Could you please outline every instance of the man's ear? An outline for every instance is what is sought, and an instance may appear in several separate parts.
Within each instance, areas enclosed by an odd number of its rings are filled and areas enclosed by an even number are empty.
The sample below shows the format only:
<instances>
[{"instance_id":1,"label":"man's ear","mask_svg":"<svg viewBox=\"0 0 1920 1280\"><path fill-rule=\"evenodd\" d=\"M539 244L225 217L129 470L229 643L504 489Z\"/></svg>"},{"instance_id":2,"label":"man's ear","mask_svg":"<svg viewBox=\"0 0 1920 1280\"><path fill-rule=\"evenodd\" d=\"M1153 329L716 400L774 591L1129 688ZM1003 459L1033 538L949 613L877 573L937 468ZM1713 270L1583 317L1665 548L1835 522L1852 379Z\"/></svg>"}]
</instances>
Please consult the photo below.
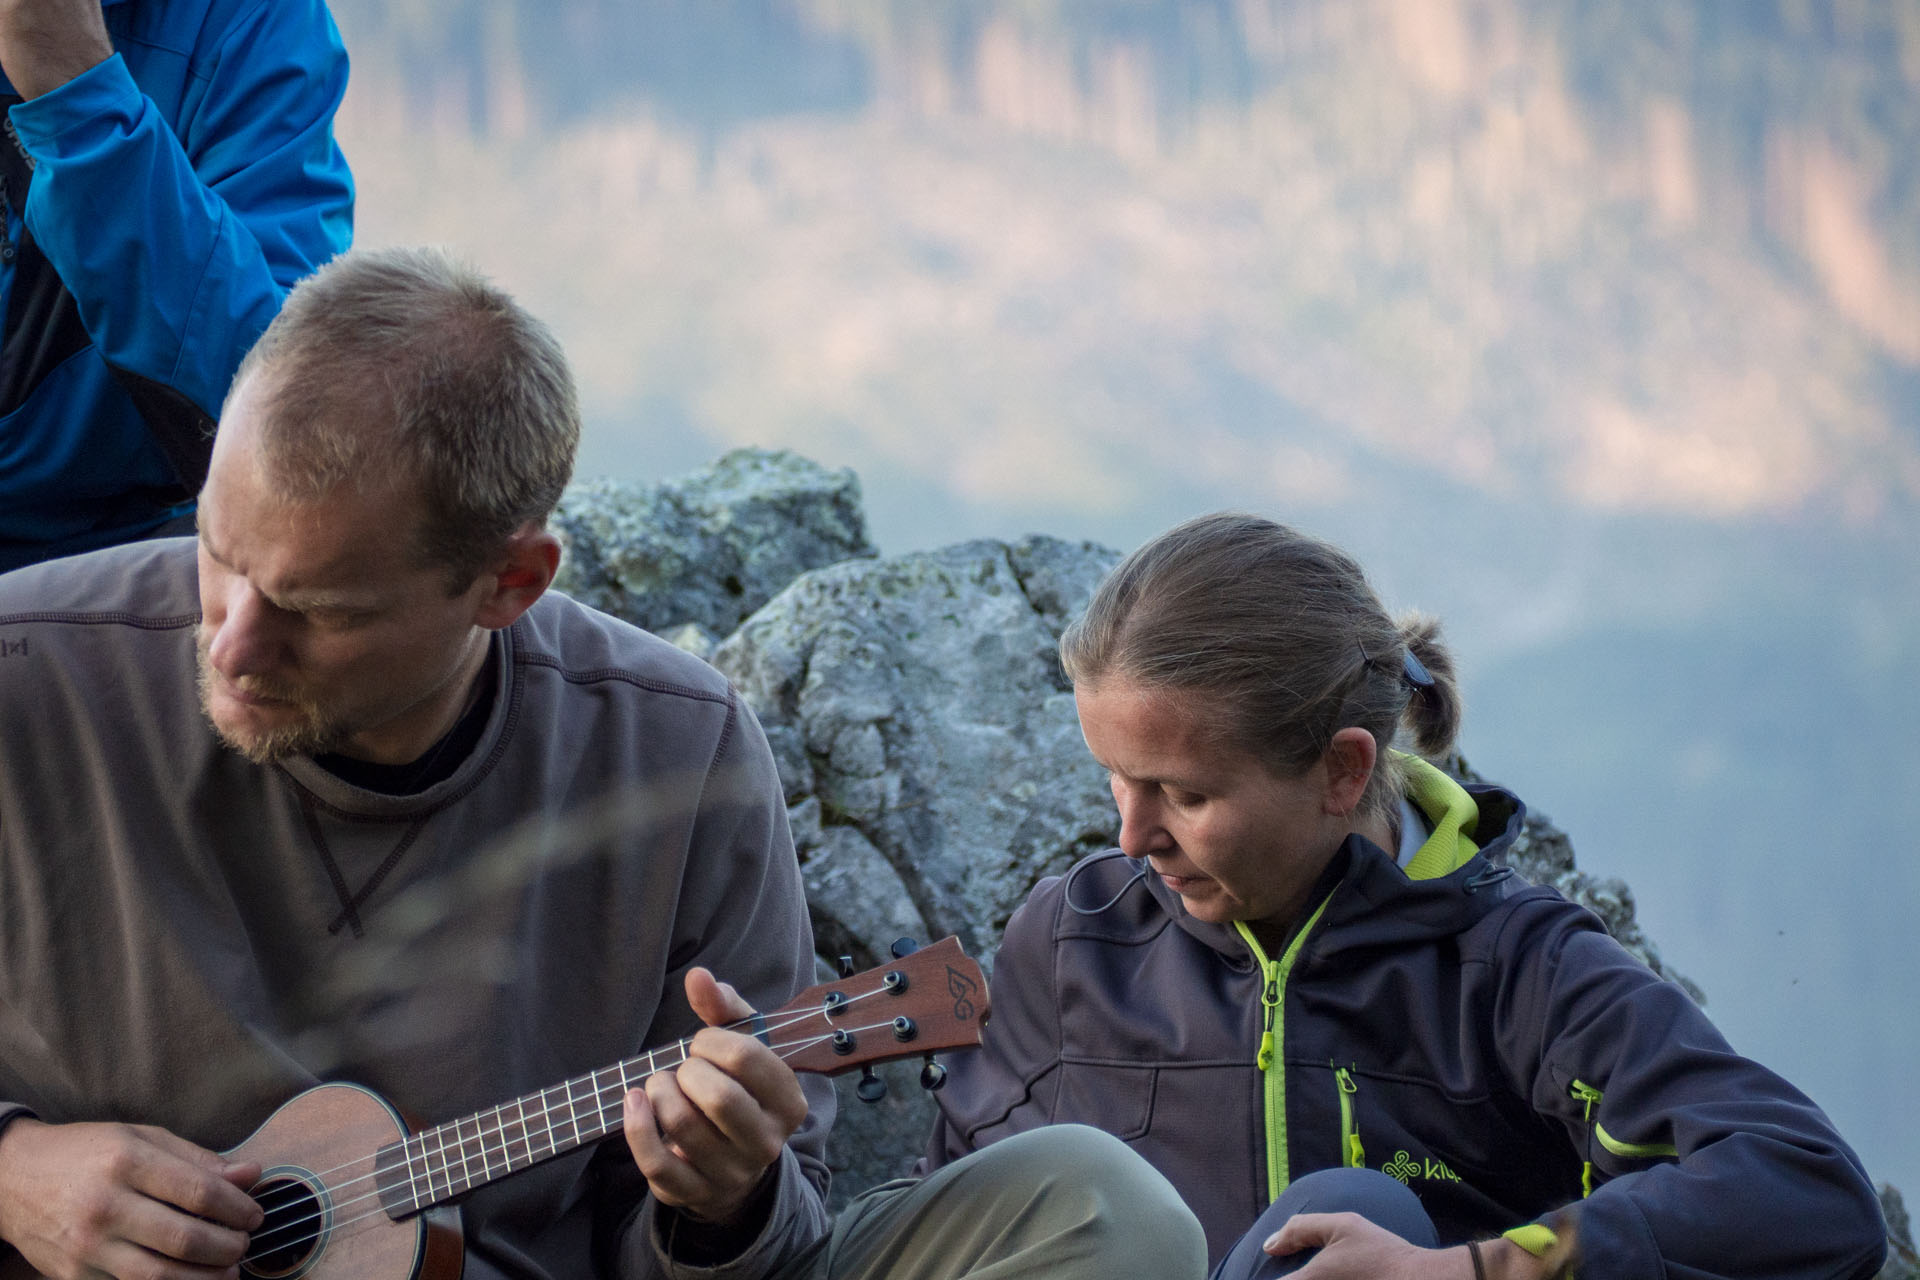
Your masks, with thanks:
<instances>
[{"instance_id":1,"label":"man's ear","mask_svg":"<svg viewBox=\"0 0 1920 1280\"><path fill-rule=\"evenodd\" d=\"M1356 726L1350 726L1335 733L1323 758L1327 773L1327 788L1324 802L1325 812L1332 816L1347 816L1357 808L1377 764L1377 744L1371 732Z\"/></svg>"},{"instance_id":2,"label":"man's ear","mask_svg":"<svg viewBox=\"0 0 1920 1280\"><path fill-rule=\"evenodd\" d=\"M558 538L545 527L528 523L515 532L487 572L483 574L484 592L476 610L475 625L491 630L503 629L519 618L551 585L560 561L561 549Z\"/></svg>"}]
</instances>

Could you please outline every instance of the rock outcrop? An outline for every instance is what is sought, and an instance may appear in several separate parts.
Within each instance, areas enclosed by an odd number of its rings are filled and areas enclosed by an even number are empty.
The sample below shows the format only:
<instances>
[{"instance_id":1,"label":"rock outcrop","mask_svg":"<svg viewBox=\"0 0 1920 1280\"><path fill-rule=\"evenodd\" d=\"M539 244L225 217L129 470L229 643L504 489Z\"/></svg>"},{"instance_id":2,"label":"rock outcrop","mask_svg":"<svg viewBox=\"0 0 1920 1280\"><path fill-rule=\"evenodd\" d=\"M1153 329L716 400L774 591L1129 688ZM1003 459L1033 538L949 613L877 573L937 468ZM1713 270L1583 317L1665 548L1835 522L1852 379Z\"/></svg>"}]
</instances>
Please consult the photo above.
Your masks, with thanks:
<instances>
[{"instance_id":1,"label":"rock outcrop","mask_svg":"<svg viewBox=\"0 0 1920 1280\"><path fill-rule=\"evenodd\" d=\"M868 539L857 477L849 470L830 471L791 452L744 448L729 453L711 467L678 480L646 487L601 480L571 487L551 521L568 548L555 587L578 599L671 639L701 656L796 577L810 569L877 553Z\"/></svg>"},{"instance_id":2,"label":"rock outcrop","mask_svg":"<svg viewBox=\"0 0 1920 1280\"><path fill-rule=\"evenodd\" d=\"M1036 881L1115 841L1118 821L1101 771L1086 752L1056 649L1060 633L1119 555L1108 548L1035 535L1011 544L985 540L882 559L868 541L855 478L786 454L739 450L701 474L651 490L595 485L571 491L556 522L570 543L565 590L698 651L734 681L761 720L778 760L822 961L848 954L861 969L881 961L894 938L956 936L988 965L1005 921ZM892 1085L885 1100L869 1107L843 1087L833 1147L836 1204L912 1163L933 1110L914 1082L917 1065L896 1064L879 1072ZM1701 999L1698 988L1670 968L1638 925L1629 887L1578 871L1568 836L1535 812L1510 859L1518 872L1592 908L1627 949ZM1884 1276L1914 1280L1910 1237L1901 1274L1898 1246ZM1896 1191L1885 1187L1889 1220L1905 1216ZM1464 779L1476 776L1457 758L1449 764Z\"/></svg>"},{"instance_id":3,"label":"rock outcrop","mask_svg":"<svg viewBox=\"0 0 1920 1280\"><path fill-rule=\"evenodd\" d=\"M1112 841L1114 817L1102 774L1083 749L1070 692L1054 656L1063 617L1115 559L1105 549L1031 537L1014 545L985 541L877 560L844 563L803 575L719 646L711 661L740 688L773 739L788 790L792 821L823 948L872 964L902 932L923 938L957 934L970 952L988 961L1007 917L1039 877L1062 870L1079 854Z\"/></svg>"}]
</instances>

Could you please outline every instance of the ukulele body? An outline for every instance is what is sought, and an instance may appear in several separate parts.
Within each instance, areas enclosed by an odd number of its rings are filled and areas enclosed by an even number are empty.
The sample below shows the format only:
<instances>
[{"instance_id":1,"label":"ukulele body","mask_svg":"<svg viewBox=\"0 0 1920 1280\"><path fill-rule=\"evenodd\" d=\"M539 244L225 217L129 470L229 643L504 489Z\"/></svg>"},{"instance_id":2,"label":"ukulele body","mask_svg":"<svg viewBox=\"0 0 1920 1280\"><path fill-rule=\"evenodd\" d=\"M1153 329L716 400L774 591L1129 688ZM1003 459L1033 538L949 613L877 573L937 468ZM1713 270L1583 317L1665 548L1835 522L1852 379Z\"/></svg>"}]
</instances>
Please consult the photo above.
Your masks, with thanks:
<instances>
[{"instance_id":1,"label":"ukulele body","mask_svg":"<svg viewBox=\"0 0 1920 1280\"><path fill-rule=\"evenodd\" d=\"M268 1211L268 1219L254 1234L241 1275L266 1280L456 1280L462 1271L463 1247L457 1210L442 1206L395 1221L383 1207L374 1187L374 1152L406 1138L408 1130L399 1113L381 1096L357 1085L330 1082L301 1093L276 1110L251 1136L225 1154L229 1159L260 1163L264 1172L250 1192Z\"/></svg>"},{"instance_id":2,"label":"ukulele body","mask_svg":"<svg viewBox=\"0 0 1920 1280\"><path fill-rule=\"evenodd\" d=\"M264 1173L248 1192L267 1209L267 1219L251 1238L241 1274L247 1280L459 1280L463 1264L463 1243L457 1210L442 1206L396 1220L385 1211L373 1186L375 1152L406 1137L408 1130L398 1112L376 1093L356 1085L331 1082L303 1092L282 1105L251 1136L224 1154L228 1159L259 1162ZM19 1255L10 1251L0 1261L0 1280L41 1280Z\"/></svg>"}]
</instances>

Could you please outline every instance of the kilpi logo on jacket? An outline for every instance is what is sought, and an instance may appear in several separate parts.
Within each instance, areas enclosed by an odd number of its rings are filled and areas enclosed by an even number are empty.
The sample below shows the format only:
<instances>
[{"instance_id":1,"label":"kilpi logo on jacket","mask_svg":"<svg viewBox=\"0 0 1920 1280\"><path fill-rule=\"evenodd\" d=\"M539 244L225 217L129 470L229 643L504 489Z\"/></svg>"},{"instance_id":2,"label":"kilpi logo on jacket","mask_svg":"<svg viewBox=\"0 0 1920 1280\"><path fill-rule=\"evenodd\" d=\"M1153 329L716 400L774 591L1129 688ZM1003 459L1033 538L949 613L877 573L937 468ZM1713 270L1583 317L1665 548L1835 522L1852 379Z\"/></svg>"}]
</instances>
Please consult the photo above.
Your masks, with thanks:
<instances>
[{"instance_id":1,"label":"kilpi logo on jacket","mask_svg":"<svg viewBox=\"0 0 1920 1280\"><path fill-rule=\"evenodd\" d=\"M1406 1150L1396 1152L1393 1160L1382 1167L1381 1171L1407 1185L1413 1178L1421 1178L1428 1181L1441 1180L1460 1182L1460 1177L1442 1161L1432 1158L1414 1159Z\"/></svg>"}]
</instances>

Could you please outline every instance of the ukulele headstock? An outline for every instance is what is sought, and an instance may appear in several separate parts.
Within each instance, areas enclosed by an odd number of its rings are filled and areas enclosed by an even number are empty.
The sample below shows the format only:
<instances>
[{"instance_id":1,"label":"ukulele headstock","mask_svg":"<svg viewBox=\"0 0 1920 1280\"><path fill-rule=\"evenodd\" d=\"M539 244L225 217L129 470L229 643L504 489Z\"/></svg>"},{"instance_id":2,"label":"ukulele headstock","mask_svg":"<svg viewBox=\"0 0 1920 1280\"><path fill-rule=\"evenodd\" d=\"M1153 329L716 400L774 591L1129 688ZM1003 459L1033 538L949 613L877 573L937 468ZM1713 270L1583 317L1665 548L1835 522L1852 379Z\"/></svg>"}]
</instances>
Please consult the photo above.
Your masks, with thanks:
<instances>
[{"instance_id":1,"label":"ukulele headstock","mask_svg":"<svg viewBox=\"0 0 1920 1280\"><path fill-rule=\"evenodd\" d=\"M859 974L806 988L780 1009L761 1015L755 1032L796 1070L831 1075L884 1061L976 1046L989 1011L987 989L979 964L963 953L957 938L950 937Z\"/></svg>"}]
</instances>

